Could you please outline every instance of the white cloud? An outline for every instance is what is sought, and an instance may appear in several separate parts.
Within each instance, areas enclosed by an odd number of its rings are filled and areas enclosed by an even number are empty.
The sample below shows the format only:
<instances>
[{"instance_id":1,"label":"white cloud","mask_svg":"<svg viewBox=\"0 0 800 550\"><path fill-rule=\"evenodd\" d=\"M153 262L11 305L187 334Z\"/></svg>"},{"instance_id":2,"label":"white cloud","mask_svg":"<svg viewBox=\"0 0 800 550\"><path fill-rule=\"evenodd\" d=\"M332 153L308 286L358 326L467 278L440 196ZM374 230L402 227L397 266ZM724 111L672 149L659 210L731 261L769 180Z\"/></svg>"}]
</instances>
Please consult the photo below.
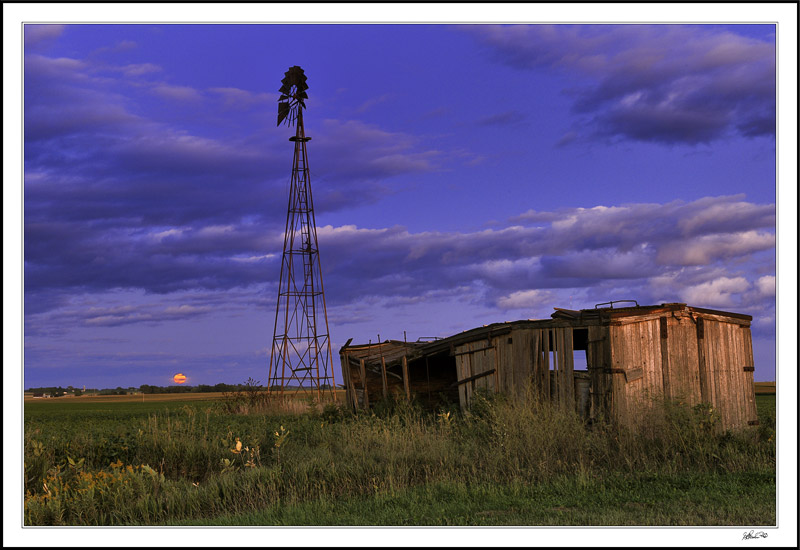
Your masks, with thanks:
<instances>
[{"instance_id":1,"label":"white cloud","mask_svg":"<svg viewBox=\"0 0 800 550\"><path fill-rule=\"evenodd\" d=\"M662 264L685 265L706 265L718 259L740 256L775 247L775 235L764 231L751 231L723 234L704 235L689 239L676 240L663 245L658 252L657 261Z\"/></svg>"},{"instance_id":2,"label":"white cloud","mask_svg":"<svg viewBox=\"0 0 800 550\"><path fill-rule=\"evenodd\" d=\"M732 278L726 277L722 277L717 279L683 289L682 295L685 302L697 306L716 306L723 307L733 305L733 299L732 295L736 293L742 293L750 288L750 283L743 277L738 277Z\"/></svg>"},{"instance_id":3,"label":"white cloud","mask_svg":"<svg viewBox=\"0 0 800 550\"><path fill-rule=\"evenodd\" d=\"M59 24L26 24L24 27L25 38L24 36L25 45L30 46L46 40L59 37L63 32L65 28L65 25Z\"/></svg>"},{"instance_id":4,"label":"white cloud","mask_svg":"<svg viewBox=\"0 0 800 550\"><path fill-rule=\"evenodd\" d=\"M153 87L153 92L162 97L173 100L182 101L198 101L202 99L201 93L197 90L191 87L185 86L179 86L163 84L160 84Z\"/></svg>"},{"instance_id":5,"label":"white cloud","mask_svg":"<svg viewBox=\"0 0 800 550\"><path fill-rule=\"evenodd\" d=\"M766 276L762 276L756 281L755 285L760 294L764 296L774 296L776 289L776 277L771 275Z\"/></svg>"},{"instance_id":6,"label":"white cloud","mask_svg":"<svg viewBox=\"0 0 800 550\"><path fill-rule=\"evenodd\" d=\"M512 292L511 294L502 297L497 300L497 305L504 310L523 308L531 308L542 309L542 304L551 300L553 296L549 292L537 289L531 289Z\"/></svg>"}]
</instances>

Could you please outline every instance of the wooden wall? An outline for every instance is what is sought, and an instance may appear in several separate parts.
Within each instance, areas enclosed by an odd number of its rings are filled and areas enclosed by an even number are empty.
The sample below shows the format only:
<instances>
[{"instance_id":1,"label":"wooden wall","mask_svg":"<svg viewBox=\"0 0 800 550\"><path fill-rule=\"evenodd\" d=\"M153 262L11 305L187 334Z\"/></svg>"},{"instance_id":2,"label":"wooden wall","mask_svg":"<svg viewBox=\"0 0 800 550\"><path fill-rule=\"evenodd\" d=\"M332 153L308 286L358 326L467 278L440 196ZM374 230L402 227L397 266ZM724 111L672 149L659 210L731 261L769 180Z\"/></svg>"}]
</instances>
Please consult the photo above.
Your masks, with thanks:
<instances>
[{"instance_id":1,"label":"wooden wall","mask_svg":"<svg viewBox=\"0 0 800 550\"><path fill-rule=\"evenodd\" d=\"M633 426L643 408L652 406L663 398L681 401L691 406L702 402L711 403L720 415L722 429L745 427L757 420L754 388L752 340L749 320L687 310L619 318L582 326L578 339L582 348L585 338L589 389L588 415L594 419L608 419ZM347 348L341 356L348 403L355 408L365 408L385 395L407 396L424 394L430 402L432 396L444 392L457 392L461 408L467 409L478 391L501 392L520 398L548 399L568 407L577 407L573 359L573 326L515 326L501 334L489 332L474 340L453 345L449 352L443 348L431 354L399 342Z\"/></svg>"},{"instance_id":2,"label":"wooden wall","mask_svg":"<svg viewBox=\"0 0 800 550\"><path fill-rule=\"evenodd\" d=\"M756 418L752 364L752 343L748 324L688 314L677 314L646 320L615 323L608 327L609 351L602 350L605 340L589 346L590 366L596 365L604 369L591 369L593 385L592 416L604 411L618 422L633 425L642 408L653 406L662 397L692 406L701 403L711 403L720 416L720 428L727 429L744 427ZM590 331L590 340L602 338L602 327ZM604 353L608 356L609 361L603 361Z\"/></svg>"},{"instance_id":3,"label":"wooden wall","mask_svg":"<svg viewBox=\"0 0 800 550\"><path fill-rule=\"evenodd\" d=\"M711 403L720 415L723 428L744 427L757 420L753 374L752 339L749 326L707 319L702 322L702 338L698 338L698 349L702 359L701 364L704 376L703 393L703 401Z\"/></svg>"},{"instance_id":4,"label":"wooden wall","mask_svg":"<svg viewBox=\"0 0 800 550\"><path fill-rule=\"evenodd\" d=\"M462 344L454 348L461 406L465 409L469 407L476 391L501 392L520 398L526 398L530 395L551 400L569 407L575 407L573 371L573 335L571 327L537 329L519 328L505 334Z\"/></svg>"}]
</instances>

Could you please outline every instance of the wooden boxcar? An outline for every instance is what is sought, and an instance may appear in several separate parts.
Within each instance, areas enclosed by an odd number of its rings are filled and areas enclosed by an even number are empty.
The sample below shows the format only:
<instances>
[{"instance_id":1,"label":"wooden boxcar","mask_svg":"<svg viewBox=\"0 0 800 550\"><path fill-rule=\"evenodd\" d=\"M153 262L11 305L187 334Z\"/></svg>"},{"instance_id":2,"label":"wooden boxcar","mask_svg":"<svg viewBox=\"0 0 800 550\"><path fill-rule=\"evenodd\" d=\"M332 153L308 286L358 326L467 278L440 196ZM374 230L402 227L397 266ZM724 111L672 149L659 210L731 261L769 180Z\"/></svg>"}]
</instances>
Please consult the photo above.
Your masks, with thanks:
<instances>
[{"instance_id":1,"label":"wooden boxcar","mask_svg":"<svg viewBox=\"0 0 800 550\"><path fill-rule=\"evenodd\" d=\"M346 345L339 350L348 403L355 408L366 408L386 396L413 398L431 407L448 402L458 403L468 409L477 391L502 392L520 399L545 399L576 410L587 419L602 418L633 426L643 409L666 398L693 405L709 402L719 416L719 426L725 430L757 424L750 316L671 303L654 306L569 310L557 308L550 319L517 321L483 326L435 341L409 343L393 340L368 345Z\"/></svg>"}]
</instances>

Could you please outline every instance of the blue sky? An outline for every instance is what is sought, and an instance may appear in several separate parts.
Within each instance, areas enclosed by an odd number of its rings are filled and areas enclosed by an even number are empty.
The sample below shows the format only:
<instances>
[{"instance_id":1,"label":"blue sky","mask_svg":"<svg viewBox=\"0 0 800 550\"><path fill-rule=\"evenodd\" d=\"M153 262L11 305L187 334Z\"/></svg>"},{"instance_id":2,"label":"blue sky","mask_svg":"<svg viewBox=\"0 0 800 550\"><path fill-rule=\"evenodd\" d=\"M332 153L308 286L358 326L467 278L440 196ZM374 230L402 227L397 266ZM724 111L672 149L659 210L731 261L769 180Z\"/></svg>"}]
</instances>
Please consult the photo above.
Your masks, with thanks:
<instances>
[{"instance_id":1,"label":"blue sky","mask_svg":"<svg viewBox=\"0 0 800 550\"><path fill-rule=\"evenodd\" d=\"M356 342L387 338L444 336L492 322L549 317L554 307L587 308L608 300L635 299L641 304L680 302L752 315L757 380L775 380L776 182L775 25L138 25L27 25L24 54L24 384L111 387L169 383L174 372L184 372L192 384L266 380L292 152L288 129L275 126L279 81L290 66L301 65L309 78L306 130L322 265L334 353L350 337Z\"/></svg>"}]
</instances>

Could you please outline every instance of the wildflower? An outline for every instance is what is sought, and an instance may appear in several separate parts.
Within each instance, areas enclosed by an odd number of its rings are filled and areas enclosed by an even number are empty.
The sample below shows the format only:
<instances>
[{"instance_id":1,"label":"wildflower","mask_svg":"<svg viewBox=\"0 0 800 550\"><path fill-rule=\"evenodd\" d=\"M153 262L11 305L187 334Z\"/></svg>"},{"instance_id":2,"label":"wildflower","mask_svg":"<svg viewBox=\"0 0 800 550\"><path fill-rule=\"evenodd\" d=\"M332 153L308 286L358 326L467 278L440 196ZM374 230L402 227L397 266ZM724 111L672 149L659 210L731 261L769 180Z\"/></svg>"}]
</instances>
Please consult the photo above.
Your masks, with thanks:
<instances>
[{"instance_id":1,"label":"wildflower","mask_svg":"<svg viewBox=\"0 0 800 550\"><path fill-rule=\"evenodd\" d=\"M241 452L242 448L242 444L239 438L236 438L235 448L230 451L236 454L242 453Z\"/></svg>"}]
</instances>

